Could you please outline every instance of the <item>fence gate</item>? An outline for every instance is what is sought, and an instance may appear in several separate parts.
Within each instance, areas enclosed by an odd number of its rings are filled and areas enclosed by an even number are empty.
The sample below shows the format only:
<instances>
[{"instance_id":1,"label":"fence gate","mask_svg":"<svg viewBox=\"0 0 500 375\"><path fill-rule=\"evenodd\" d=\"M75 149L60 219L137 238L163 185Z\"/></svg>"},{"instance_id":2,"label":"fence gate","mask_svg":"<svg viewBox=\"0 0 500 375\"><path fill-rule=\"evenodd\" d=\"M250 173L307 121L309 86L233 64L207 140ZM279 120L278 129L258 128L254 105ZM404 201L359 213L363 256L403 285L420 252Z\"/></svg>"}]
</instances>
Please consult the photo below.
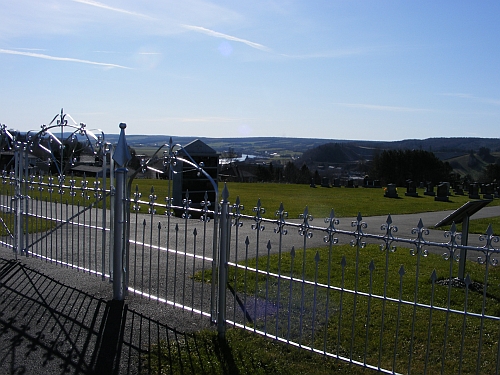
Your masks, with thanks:
<instances>
[{"instance_id":1,"label":"fence gate","mask_svg":"<svg viewBox=\"0 0 500 375\"><path fill-rule=\"evenodd\" d=\"M31 131L25 134L11 133L3 124L0 129L1 146L5 154L12 153L12 158L2 173L1 215L0 220L6 236L2 237L2 244L13 249L17 256L34 256L66 266L109 277L106 253L110 228L108 214L110 191L107 187L107 176L109 169L107 162L111 149L109 144L105 143L103 131L89 131L84 123L77 124L70 116L62 111L47 125L42 125L39 131ZM91 172L97 177L90 179L86 177L86 171Z\"/></svg>"}]
</instances>

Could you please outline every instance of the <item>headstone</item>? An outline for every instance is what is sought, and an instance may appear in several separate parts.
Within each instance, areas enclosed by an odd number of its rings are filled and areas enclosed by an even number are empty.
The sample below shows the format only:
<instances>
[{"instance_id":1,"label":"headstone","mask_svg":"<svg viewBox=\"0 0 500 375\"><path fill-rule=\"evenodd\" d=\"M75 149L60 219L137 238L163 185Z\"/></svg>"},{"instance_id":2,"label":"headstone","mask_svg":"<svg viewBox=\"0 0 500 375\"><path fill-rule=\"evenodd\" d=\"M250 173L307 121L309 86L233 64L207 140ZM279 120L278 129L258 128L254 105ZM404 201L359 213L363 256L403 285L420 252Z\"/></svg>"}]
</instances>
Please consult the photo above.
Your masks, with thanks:
<instances>
[{"instance_id":1,"label":"headstone","mask_svg":"<svg viewBox=\"0 0 500 375\"><path fill-rule=\"evenodd\" d=\"M349 179L347 182L346 187L349 188L354 188L354 181L353 179Z\"/></svg>"},{"instance_id":2,"label":"headstone","mask_svg":"<svg viewBox=\"0 0 500 375\"><path fill-rule=\"evenodd\" d=\"M483 199L493 199L494 189L494 188L493 184L486 184L484 187Z\"/></svg>"},{"instance_id":3,"label":"headstone","mask_svg":"<svg viewBox=\"0 0 500 375\"><path fill-rule=\"evenodd\" d=\"M373 187L376 188L380 188L382 187L381 184L380 180L374 180L373 183Z\"/></svg>"},{"instance_id":4,"label":"headstone","mask_svg":"<svg viewBox=\"0 0 500 375\"><path fill-rule=\"evenodd\" d=\"M449 200L449 184L445 183L442 183L438 185L437 190L437 194L435 197L435 201L441 201L448 202Z\"/></svg>"},{"instance_id":5,"label":"headstone","mask_svg":"<svg viewBox=\"0 0 500 375\"><path fill-rule=\"evenodd\" d=\"M469 185L469 198L472 199L480 199L479 191L479 187L477 183L473 183Z\"/></svg>"},{"instance_id":6,"label":"headstone","mask_svg":"<svg viewBox=\"0 0 500 375\"><path fill-rule=\"evenodd\" d=\"M312 179L311 177L311 181L310 186L312 188L316 188L315 182L313 177Z\"/></svg>"},{"instance_id":7,"label":"headstone","mask_svg":"<svg viewBox=\"0 0 500 375\"><path fill-rule=\"evenodd\" d=\"M434 185L432 182L428 182L426 185L424 195L433 196L435 196Z\"/></svg>"},{"instance_id":8,"label":"headstone","mask_svg":"<svg viewBox=\"0 0 500 375\"><path fill-rule=\"evenodd\" d=\"M408 180L407 183L407 190L405 194L405 196L409 196L418 197L418 193L416 190L416 185L414 181Z\"/></svg>"},{"instance_id":9,"label":"headstone","mask_svg":"<svg viewBox=\"0 0 500 375\"><path fill-rule=\"evenodd\" d=\"M388 184L386 188L384 189L385 193L384 192L384 197L393 198L398 198L398 196L397 189L395 184Z\"/></svg>"},{"instance_id":10,"label":"headstone","mask_svg":"<svg viewBox=\"0 0 500 375\"><path fill-rule=\"evenodd\" d=\"M442 185L443 183L446 187L446 191L448 196L452 195L451 194L450 191L450 183L448 182L442 182Z\"/></svg>"},{"instance_id":11,"label":"headstone","mask_svg":"<svg viewBox=\"0 0 500 375\"><path fill-rule=\"evenodd\" d=\"M457 195L464 195L464 193L463 186L459 184L457 184L454 188L454 194Z\"/></svg>"},{"instance_id":12,"label":"headstone","mask_svg":"<svg viewBox=\"0 0 500 375\"><path fill-rule=\"evenodd\" d=\"M324 187L328 187L329 189L330 185L329 178L327 177L322 177L321 182L321 186Z\"/></svg>"},{"instance_id":13,"label":"headstone","mask_svg":"<svg viewBox=\"0 0 500 375\"><path fill-rule=\"evenodd\" d=\"M340 178L335 178L334 181L333 186L336 187L341 187L342 185L341 186L341 182Z\"/></svg>"},{"instance_id":14,"label":"headstone","mask_svg":"<svg viewBox=\"0 0 500 375\"><path fill-rule=\"evenodd\" d=\"M365 177L363 181L363 187L368 188L372 186L372 180L371 180L367 177Z\"/></svg>"}]
</instances>

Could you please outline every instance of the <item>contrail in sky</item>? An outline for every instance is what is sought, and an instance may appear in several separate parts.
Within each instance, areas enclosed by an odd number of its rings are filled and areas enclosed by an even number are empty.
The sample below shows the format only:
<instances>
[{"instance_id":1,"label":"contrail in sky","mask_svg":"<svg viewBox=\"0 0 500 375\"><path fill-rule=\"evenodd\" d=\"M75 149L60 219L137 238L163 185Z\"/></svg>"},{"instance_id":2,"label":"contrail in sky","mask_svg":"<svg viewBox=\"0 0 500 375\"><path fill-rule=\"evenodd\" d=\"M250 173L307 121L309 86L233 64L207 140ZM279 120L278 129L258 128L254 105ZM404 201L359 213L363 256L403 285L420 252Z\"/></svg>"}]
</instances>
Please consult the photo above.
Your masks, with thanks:
<instances>
[{"instance_id":1,"label":"contrail in sky","mask_svg":"<svg viewBox=\"0 0 500 375\"><path fill-rule=\"evenodd\" d=\"M45 59L50 60L72 62L81 63L100 66L114 68L131 69L131 68L120 65L108 63L103 63L86 60L72 58L62 57L57 57L43 54L17 51L13 50L0 49L0 53L6 54L27 56L30 57Z\"/></svg>"},{"instance_id":2,"label":"contrail in sky","mask_svg":"<svg viewBox=\"0 0 500 375\"><path fill-rule=\"evenodd\" d=\"M390 106L370 104L348 103L333 103L333 104L352 108L356 108L374 110L382 111L401 112L425 112L429 110L423 109L407 107Z\"/></svg>"},{"instance_id":3,"label":"contrail in sky","mask_svg":"<svg viewBox=\"0 0 500 375\"><path fill-rule=\"evenodd\" d=\"M261 44L253 42L243 39L222 33L213 30L198 26L190 25L180 25L189 30L190 30L206 34L213 37L222 38L228 40L242 43L247 45L253 48L258 49L264 51L271 51L271 49ZM155 19L155 18L139 13L130 11L123 9L109 6L105 4L92 0L72 0L75 2L93 6L108 10L149 19Z\"/></svg>"},{"instance_id":4,"label":"contrail in sky","mask_svg":"<svg viewBox=\"0 0 500 375\"><path fill-rule=\"evenodd\" d=\"M225 34L212 30L203 27L190 25L181 25L185 28L194 31L206 34L207 35L232 41L243 43L253 48L258 49L264 51L271 51L271 49L261 44L253 42L243 39L229 35Z\"/></svg>"},{"instance_id":5,"label":"contrail in sky","mask_svg":"<svg viewBox=\"0 0 500 375\"><path fill-rule=\"evenodd\" d=\"M154 19L154 18L143 14L119 8L112 7L102 3L96 1L90 0L74 0L72 1L76 2L97 7L104 9L113 11L130 15L141 17L141 18Z\"/></svg>"}]
</instances>

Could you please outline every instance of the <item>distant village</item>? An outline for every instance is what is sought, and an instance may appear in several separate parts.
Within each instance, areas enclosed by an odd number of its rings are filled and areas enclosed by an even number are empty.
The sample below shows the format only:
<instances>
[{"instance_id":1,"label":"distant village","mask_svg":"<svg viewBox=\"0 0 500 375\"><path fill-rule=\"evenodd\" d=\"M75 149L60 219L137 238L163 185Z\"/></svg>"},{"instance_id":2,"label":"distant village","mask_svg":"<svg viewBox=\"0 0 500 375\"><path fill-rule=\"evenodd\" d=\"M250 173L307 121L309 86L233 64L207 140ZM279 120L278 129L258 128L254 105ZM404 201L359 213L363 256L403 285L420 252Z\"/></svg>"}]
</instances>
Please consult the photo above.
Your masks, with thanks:
<instances>
[{"instance_id":1,"label":"distant village","mask_svg":"<svg viewBox=\"0 0 500 375\"><path fill-rule=\"evenodd\" d=\"M405 144L414 146L418 143L396 143L392 145L370 142L332 142L313 140L308 142L314 146L301 152L265 150L273 143L274 139L265 139L262 146L252 148L248 139L244 147L225 147L223 151L217 150L209 145L210 140L195 139L185 144L182 149L206 169L216 181L253 183L258 182L293 183L327 187L382 187L390 184L407 187L410 180L419 187L436 186L445 181L454 187L465 189L472 183L495 184L500 180L500 157L498 140L485 139L478 150L471 150L464 155L462 143L455 146L449 144L456 139L451 139L446 148L436 149L436 153L423 149L422 144L416 149L403 148ZM87 143L73 137L63 141L59 147L43 142L29 150L27 168L29 174L59 174L93 177L108 174L112 164L110 153L100 154L99 150L91 149ZM132 158L128 165L129 170L138 171L137 178L169 178L161 155L151 160L151 146L146 153L144 147L130 147ZM13 168L14 150L4 143L0 153L0 168L7 171ZM290 139L281 140L283 149L290 148ZM16 133L17 142L23 142L25 134ZM498 145L493 151L484 145ZM444 153L449 157L446 161L441 160ZM219 149L223 142L218 138ZM303 139L294 142L300 145ZM231 140L237 145L238 140ZM144 167L147 160L148 168Z\"/></svg>"}]
</instances>

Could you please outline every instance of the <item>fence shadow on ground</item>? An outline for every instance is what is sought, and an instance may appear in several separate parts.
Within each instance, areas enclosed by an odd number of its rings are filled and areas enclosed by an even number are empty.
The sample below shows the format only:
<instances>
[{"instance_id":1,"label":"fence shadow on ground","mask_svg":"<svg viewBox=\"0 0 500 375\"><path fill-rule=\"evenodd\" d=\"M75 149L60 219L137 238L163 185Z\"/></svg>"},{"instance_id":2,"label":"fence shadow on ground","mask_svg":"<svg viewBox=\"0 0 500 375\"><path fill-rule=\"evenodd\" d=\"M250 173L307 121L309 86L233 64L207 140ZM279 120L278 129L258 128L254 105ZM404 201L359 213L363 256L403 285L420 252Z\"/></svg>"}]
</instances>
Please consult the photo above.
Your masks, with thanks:
<instances>
[{"instance_id":1,"label":"fence shadow on ground","mask_svg":"<svg viewBox=\"0 0 500 375\"><path fill-rule=\"evenodd\" d=\"M122 301L106 301L69 286L25 265L19 261L0 258L0 360L0 373L9 374L152 374L150 348L157 348L166 342L182 344L189 340L185 334L132 310ZM162 355L164 363L170 360L168 356ZM221 347L221 353L228 353ZM196 351L190 354L196 357Z\"/></svg>"}]
</instances>

